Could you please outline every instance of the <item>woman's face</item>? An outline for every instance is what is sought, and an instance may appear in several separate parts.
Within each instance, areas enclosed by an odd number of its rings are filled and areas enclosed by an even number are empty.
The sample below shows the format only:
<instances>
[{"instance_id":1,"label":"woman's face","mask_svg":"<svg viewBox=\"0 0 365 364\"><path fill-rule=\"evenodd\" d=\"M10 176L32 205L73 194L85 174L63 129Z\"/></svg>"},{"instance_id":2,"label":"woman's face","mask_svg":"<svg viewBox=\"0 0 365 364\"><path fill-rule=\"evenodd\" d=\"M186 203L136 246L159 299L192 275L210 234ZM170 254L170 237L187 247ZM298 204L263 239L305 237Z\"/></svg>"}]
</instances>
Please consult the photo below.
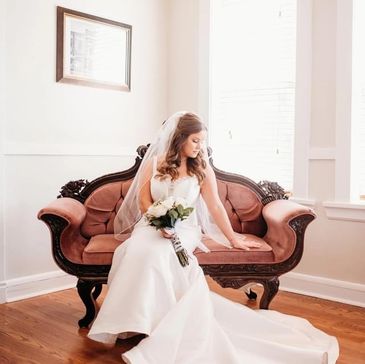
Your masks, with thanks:
<instances>
[{"instance_id":1,"label":"woman's face","mask_svg":"<svg viewBox=\"0 0 365 364\"><path fill-rule=\"evenodd\" d=\"M182 157L196 158L199 152L202 148L205 141L206 133L207 132L203 130L199 132L189 135L182 147L181 156Z\"/></svg>"}]
</instances>

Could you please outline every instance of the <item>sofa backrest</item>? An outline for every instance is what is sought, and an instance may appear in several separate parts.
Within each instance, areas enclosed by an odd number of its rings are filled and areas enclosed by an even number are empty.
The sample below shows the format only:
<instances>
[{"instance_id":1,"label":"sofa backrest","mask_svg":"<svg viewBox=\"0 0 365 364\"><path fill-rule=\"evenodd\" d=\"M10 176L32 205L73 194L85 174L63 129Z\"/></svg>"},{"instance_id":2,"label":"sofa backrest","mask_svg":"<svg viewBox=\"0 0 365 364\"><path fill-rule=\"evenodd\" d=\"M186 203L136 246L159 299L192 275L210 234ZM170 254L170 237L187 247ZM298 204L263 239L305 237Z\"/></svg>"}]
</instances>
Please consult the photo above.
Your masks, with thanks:
<instances>
[{"instance_id":1,"label":"sofa backrest","mask_svg":"<svg viewBox=\"0 0 365 364\"><path fill-rule=\"evenodd\" d=\"M114 229L113 225L116 214L124 199L133 180L128 180L126 181L121 181L104 184L91 193L84 202L87 212L85 219L81 227L81 233L88 238L95 235L113 233Z\"/></svg>"},{"instance_id":2,"label":"sofa backrest","mask_svg":"<svg viewBox=\"0 0 365 364\"><path fill-rule=\"evenodd\" d=\"M263 205L260 199L254 191L250 188L241 184L233 182L228 182L217 179L218 191L221 200L226 210L234 231L241 233L250 233L262 237L265 235L267 228L266 224L262 216Z\"/></svg>"},{"instance_id":3,"label":"sofa backrest","mask_svg":"<svg viewBox=\"0 0 365 364\"><path fill-rule=\"evenodd\" d=\"M249 188L238 183L222 181L218 179L218 190L220 198L227 212L233 228L236 232L243 233L250 233L259 236L263 236L266 231L266 225L262 217L262 210L263 206L257 194ZM94 190L87 198L84 203L87 210L86 217L81 227L81 233L87 238L100 234L109 234L113 233L113 223L117 212L131 184L132 180L107 183Z\"/></svg>"}]
</instances>

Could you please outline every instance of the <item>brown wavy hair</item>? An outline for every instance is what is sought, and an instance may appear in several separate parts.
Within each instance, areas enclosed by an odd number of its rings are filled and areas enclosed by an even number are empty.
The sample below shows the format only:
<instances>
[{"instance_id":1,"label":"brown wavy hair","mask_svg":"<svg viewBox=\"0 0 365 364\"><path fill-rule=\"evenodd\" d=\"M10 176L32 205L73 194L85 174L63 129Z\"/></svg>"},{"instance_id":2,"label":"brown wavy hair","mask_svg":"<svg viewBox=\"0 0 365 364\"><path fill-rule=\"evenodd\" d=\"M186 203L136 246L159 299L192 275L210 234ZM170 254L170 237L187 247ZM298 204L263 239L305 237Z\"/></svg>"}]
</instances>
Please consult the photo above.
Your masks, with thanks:
<instances>
[{"instance_id":1,"label":"brown wavy hair","mask_svg":"<svg viewBox=\"0 0 365 364\"><path fill-rule=\"evenodd\" d=\"M178 168L181 166L181 158L180 151L189 136L207 129L205 125L197 115L193 113L185 113L179 120L175 131L173 135L165 158L161 164L157 169L158 173L156 177L164 180L169 174L172 180L175 180L179 178ZM200 185L205 177L204 169L206 168L206 162L203 155L204 150L201 149L195 158L187 157L187 174L191 176L195 175L198 179Z\"/></svg>"}]
</instances>

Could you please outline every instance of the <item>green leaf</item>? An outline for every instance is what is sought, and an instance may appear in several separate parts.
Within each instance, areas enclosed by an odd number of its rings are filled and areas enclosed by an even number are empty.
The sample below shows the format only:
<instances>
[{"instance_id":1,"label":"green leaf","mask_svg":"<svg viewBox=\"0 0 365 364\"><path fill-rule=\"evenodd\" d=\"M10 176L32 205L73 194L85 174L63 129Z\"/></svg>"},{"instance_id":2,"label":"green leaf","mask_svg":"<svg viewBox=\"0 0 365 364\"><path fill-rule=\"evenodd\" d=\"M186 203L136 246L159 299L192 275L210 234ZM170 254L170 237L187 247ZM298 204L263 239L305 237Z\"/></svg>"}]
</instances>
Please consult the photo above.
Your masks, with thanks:
<instances>
[{"instance_id":1,"label":"green leaf","mask_svg":"<svg viewBox=\"0 0 365 364\"><path fill-rule=\"evenodd\" d=\"M176 218L172 217L170 217L170 226L171 228L175 226L176 220Z\"/></svg>"},{"instance_id":2,"label":"green leaf","mask_svg":"<svg viewBox=\"0 0 365 364\"><path fill-rule=\"evenodd\" d=\"M176 210L172 209L171 209L168 214L169 214L169 216L175 219L177 219L179 216L178 212Z\"/></svg>"},{"instance_id":3,"label":"green leaf","mask_svg":"<svg viewBox=\"0 0 365 364\"><path fill-rule=\"evenodd\" d=\"M191 214L194 209L195 208L189 207L187 208L185 208L184 211L184 215L189 216Z\"/></svg>"},{"instance_id":4,"label":"green leaf","mask_svg":"<svg viewBox=\"0 0 365 364\"><path fill-rule=\"evenodd\" d=\"M179 215L183 215L184 211L184 209L182 205L180 203L176 208L178 212Z\"/></svg>"},{"instance_id":5,"label":"green leaf","mask_svg":"<svg viewBox=\"0 0 365 364\"><path fill-rule=\"evenodd\" d=\"M151 223L152 225L156 226L156 227L161 225L161 221L158 219L154 219L156 220L152 220Z\"/></svg>"}]
</instances>

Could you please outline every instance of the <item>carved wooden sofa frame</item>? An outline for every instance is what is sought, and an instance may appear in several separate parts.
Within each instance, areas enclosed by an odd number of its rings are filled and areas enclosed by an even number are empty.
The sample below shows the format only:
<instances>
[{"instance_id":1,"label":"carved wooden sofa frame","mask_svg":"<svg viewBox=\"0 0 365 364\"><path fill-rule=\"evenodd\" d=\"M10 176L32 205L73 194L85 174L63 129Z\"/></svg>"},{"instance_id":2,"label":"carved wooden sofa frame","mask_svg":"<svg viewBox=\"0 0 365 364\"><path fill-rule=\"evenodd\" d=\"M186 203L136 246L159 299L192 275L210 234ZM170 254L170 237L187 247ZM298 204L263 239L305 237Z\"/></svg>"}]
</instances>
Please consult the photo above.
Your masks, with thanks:
<instances>
[{"instance_id":1,"label":"carved wooden sofa frame","mask_svg":"<svg viewBox=\"0 0 365 364\"><path fill-rule=\"evenodd\" d=\"M299 262L302 256L305 230L307 226L315 217L314 212L307 207L288 201L283 189L278 184L265 181L257 183L243 176L225 172L216 168L211 157L210 162L215 172L218 181L236 184L249 188L262 204L263 212L262 222L265 226L263 239L269 240L273 250L274 261L269 263L265 262L245 261L236 261L232 264L214 260L214 251L210 253L197 252L198 260L205 274L210 276L223 287L239 288L249 283L259 283L263 285L264 291L260 301L260 308L267 309L271 301L278 291L279 285L279 276L293 269ZM113 182L130 180L134 177L148 146L140 146L137 150L137 156L132 167L124 171L103 176L90 182L83 180L68 182L60 191L59 199L66 199L68 207L58 208L60 200L56 200L39 212L38 218L45 222L50 230L52 242L52 251L55 262L65 272L78 277L77 290L86 308L86 314L79 322L79 327L86 327L94 320L96 313L95 301L102 291L102 285L106 283L110 265L83 264L79 262L75 263L65 250L64 239L71 240L75 231L79 230L86 213L80 213L86 199L96 190L100 187ZM286 239L291 241L289 248L284 249L281 241L275 238L275 234L281 234L280 229L285 229ZM224 254L241 254L233 249ZM246 252L248 257L252 252Z\"/></svg>"}]
</instances>

